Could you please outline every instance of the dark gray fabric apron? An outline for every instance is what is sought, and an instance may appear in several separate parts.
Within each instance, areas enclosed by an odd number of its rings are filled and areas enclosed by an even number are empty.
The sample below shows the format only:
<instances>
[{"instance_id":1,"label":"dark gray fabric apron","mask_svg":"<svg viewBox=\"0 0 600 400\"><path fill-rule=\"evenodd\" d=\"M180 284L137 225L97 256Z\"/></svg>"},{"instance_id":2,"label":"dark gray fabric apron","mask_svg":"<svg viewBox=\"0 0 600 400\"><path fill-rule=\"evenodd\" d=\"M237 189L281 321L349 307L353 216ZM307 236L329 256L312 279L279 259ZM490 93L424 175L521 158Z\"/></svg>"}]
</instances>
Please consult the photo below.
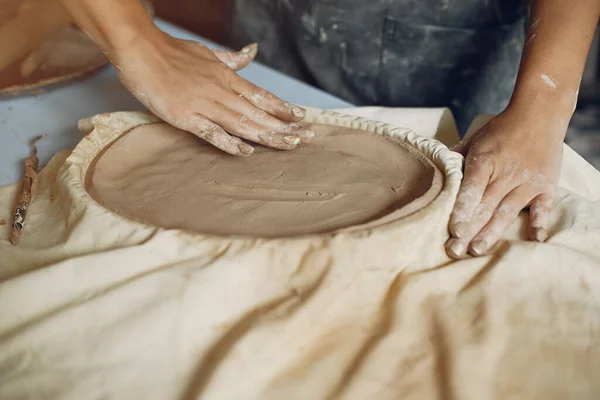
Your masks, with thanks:
<instances>
[{"instance_id":1,"label":"dark gray fabric apron","mask_svg":"<svg viewBox=\"0 0 600 400\"><path fill-rule=\"evenodd\" d=\"M258 42L260 46L259 59L266 64L321 88L358 105L378 105L404 107L429 107L448 106L453 110L460 130L464 131L476 114L501 112L507 104L513 89L525 36L526 3L522 0L236 0L234 31L237 44Z\"/></svg>"}]
</instances>

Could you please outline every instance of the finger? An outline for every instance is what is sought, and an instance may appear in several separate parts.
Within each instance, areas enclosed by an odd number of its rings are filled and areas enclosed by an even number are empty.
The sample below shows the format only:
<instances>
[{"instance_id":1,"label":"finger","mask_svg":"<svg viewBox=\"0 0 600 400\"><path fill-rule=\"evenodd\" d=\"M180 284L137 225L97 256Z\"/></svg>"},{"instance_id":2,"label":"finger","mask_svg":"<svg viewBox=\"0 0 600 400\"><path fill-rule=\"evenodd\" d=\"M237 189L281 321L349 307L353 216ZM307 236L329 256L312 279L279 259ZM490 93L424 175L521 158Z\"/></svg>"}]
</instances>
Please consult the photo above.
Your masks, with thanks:
<instances>
[{"instance_id":1,"label":"finger","mask_svg":"<svg viewBox=\"0 0 600 400\"><path fill-rule=\"evenodd\" d=\"M490 220L485 226L472 240L469 247L469 253L475 256L484 255L499 240L504 233L512 224L520 212L531 200L534 195L531 188L524 186L519 186L509 193L506 196L500 203L494 212Z\"/></svg>"},{"instance_id":2,"label":"finger","mask_svg":"<svg viewBox=\"0 0 600 400\"><path fill-rule=\"evenodd\" d=\"M465 156L468 154L468 150L473 139L476 136L480 133L480 129L469 134L465 134L465 135L460 142L452 147L451 146L451 151L457 152Z\"/></svg>"},{"instance_id":3,"label":"finger","mask_svg":"<svg viewBox=\"0 0 600 400\"><path fill-rule=\"evenodd\" d=\"M451 147L450 150L461 154L464 156L466 156L470 141L465 137L457 144Z\"/></svg>"},{"instance_id":4,"label":"finger","mask_svg":"<svg viewBox=\"0 0 600 400\"><path fill-rule=\"evenodd\" d=\"M263 130L286 134L295 134L300 137L302 143L307 143L316 136L316 132L311 128L295 123L284 122L270 115L265 111L258 108L240 96L225 92L222 94L220 102L232 110L244 115L248 116L250 120L263 128Z\"/></svg>"},{"instance_id":5,"label":"finger","mask_svg":"<svg viewBox=\"0 0 600 400\"><path fill-rule=\"evenodd\" d=\"M462 258L467 256L469 245L473 238L491 219L495 210L500 202L512 188L507 188L505 183L501 182L494 182L487 187L479 203L474 209L469 220L464 222L457 223L454 228L458 234L455 240L446 242L447 254L454 258Z\"/></svg>"},{"instance_id":6,"label":"finger","mask_svg":"<svg viewBox=\"0 0 600 400\"><path fill-rule=\"evenodd\" d=\"M491 169L490 164L483 162L475 162L471 159L467 157L465 168L464 178L462 183L452 212L450 217L449 228L454 237L460 238L464 235L463 231L466 227L475 209L479 204L491 176Z\"/></svg>"},{"instance_id":7,"label":"finger","mask_svg":"<svg viewBox=\"0 0 600 400\"><path fill-rule=\"evenodd\" d=\"M245 99L251 103L275 117L285 121L299 122L306 116L306 110L298 106L285 102L272 94L236 75L231 81L231 88Z\"/></svg>"},{"instance_id":8,"label":"finger","mask_svg":"<svg viewBox=\"0 0 600 400\"><path fill-rule=\"evenodd\" d=\"M300 142L300 137L292 133L286 134L281 134L266 130L243 114L238 113L219 103L213 103L216 107L212 107L206 111L211 117L212 121L217 124L231 134L264 145L264 146L281 150L290 150L295 148Z\"/></svg>"},{"instance_id":9,"label":"finger","mask_svg":"<svg viewBox=\"0 0 600 400\"><path fill-rule=\"evenodd\" d=\"M202 115L195 113L184 120L178 127L196 135L214 146L230 154L240 156L250 156L254 150L251 146L245 143L239 138L230 136L219 126Z\"/></svg>"},{"instance_id":10,"label":"finger","mask_svg":"<svg viewBox=\"0 0 600 400\"><path fill-rule=\"evenodd\" d=\"M489 222L503 198L514 189L514 185L509 183L508 181L497 181L487 185L480 202L475 208L469 221L458 226L457 229L459 231L461 239L465 239L467 243Z\"/></svg>"},{"instance_id":11,"label":"finger","mask_svg":"<svg viewBox=\"0 0 600 400\"><path fill-rule=\"evenodd\" d=\"M230 68L236 71L240 70L246 67L249 63L253 61L257 54L258 49L258 45L254 43L243 48L237 52L221 50L211 49L213 53L220 61L224 63Z\"/></svg>"},{"instance_id":12,"label":"finger","mask_svg":"<svg viewBox=\"0 0 600 400\"><path fill-rule=\"evenodd\" d=\"M550 210L552 203L552 195L548 193L544 193L537 196L532 202L530 209L530 216L528 237L532 240L539 242L545 242L548 235L548 231Z\"/></svg>"},{"instance_id":13,"label":"finger","mask_svg":"<svg viewBox=\"0 0 600 400\"><path fill-rule=\"evenodd\" d=\"M469 257L467 256L467 244L461 239L451 237L446 241L445 245L445 249L448 256L452 258L457 260Z\"/></svg>"}]
</instances>

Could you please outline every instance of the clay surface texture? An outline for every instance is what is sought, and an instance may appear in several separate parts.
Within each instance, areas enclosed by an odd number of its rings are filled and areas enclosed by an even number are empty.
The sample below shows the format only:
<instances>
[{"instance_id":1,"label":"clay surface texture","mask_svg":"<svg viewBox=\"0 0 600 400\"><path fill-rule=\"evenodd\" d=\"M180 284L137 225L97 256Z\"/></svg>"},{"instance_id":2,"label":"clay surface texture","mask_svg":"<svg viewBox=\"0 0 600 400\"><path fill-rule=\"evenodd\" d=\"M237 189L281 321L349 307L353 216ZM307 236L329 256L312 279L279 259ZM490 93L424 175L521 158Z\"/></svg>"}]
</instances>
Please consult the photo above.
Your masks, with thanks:
<instances>
[{"instance_id":1,"label":"clay surface texture","mask_svg":"<svg viewBox=\"0 0 600 400\"><path fill-rule=\"evenodd\" d=\"M293 151L279 151L258 146L252 157L242 158L228 155L192 135L162 123L139 126L122 136L96 158L87 174L86 188L95 200L105 207L130 219L166 228L177 228L206 234L275 237L331 232L350 227L399 218L429 203L441 189L441 174L435 165L417 151L383 136L356 129L312 124L318 135L312 142ZM407 210L402 208L411 203Z\"/></svg>"}]
</instances>

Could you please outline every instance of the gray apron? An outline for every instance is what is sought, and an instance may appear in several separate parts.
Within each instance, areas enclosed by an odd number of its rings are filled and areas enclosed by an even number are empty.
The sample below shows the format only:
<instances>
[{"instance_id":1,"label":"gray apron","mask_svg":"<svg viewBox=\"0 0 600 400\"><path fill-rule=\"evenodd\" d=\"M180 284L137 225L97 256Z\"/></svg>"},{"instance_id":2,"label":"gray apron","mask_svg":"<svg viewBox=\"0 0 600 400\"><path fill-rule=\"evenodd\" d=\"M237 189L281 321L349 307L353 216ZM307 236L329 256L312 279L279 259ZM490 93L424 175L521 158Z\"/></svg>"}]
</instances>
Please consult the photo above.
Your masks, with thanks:
<instances>
[{"instance_id":1,"label":"gray apron","mask_svg":"<svg viewBox=\"0 0 600 400\"><path fill-rule=\"evenodd\" d=\"M377 105L403 107L449 107L453 110L460 130L464 131L475 116L484 113L499 113L507 105L513 89L525 36L526 5L523 0L236 0L234 31L237 44L258 42L260 46L260 61L358 105Z\"/></svg>"}]
</instances>

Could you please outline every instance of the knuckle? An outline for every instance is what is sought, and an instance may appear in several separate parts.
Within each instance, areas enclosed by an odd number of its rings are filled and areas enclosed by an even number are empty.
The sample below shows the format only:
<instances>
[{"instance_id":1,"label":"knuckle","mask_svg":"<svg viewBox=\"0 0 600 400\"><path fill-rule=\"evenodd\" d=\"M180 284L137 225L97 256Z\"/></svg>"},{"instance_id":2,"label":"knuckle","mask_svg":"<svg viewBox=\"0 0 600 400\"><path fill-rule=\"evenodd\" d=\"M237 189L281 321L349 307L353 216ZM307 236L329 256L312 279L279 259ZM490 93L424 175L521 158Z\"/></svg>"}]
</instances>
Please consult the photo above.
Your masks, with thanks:
<instances>
[{"instance_id":1,"label":"knuckle","mask_svg":"<svg viewBox=\"0 0 600 400\"><path fill-rule=\"evenodd\" d=\"M238 67L239 61L238 59L227 57L229 58L224 59L223 61L225 65L232 70Z\"/></svg>"},{"instance_id":2,"label":"knuckle","mask_svg":"<svg viewBox=\"0 0 600 400\"><path fill-rule=\"evenodd\" d=\"M498 208L497 213L500 218L505 219L509 219L513 217L518 213L517 209L518 208L513 205L508 203L502 203Z\"/></svg>"},{"instance_id":3,"label":"knuckle","mask_svg":"<svg viewBox=\"0 0 600 400\"><path fill-rule=\"evenodd\" d=\"M246 116L242 114L240 114L239 116L238 114L237 125L241 128L247 128L249 125L249 118Z\"/></svg>"},{"instance_id":4,"label":"knuckle","mask_svg":"<svg viewBox=\"0 0 600 400\"><path fill-rule=\"evenodd\" d=\"M207 82L198 87L198 92L196 95L196 99L201 100L212 101L211 93L215 93L218 90L222 89L223 85L219 82L211 81L212 82Z\"/></svg>"},{"instance_id":5,"label":"knuckle","mask_svg":"<svg viewBox=\"0 0 600 400\"><path fill-rule=\"evenodd\" d=\"M500 170L498 174L498 180L507 180L513 178L516 174L518 168L516 164L514 163L505 163ZM524 172L524 174L528 172L526 169Z\"/></svg>"},{"instance_id":6,"label":"knuckle","mask_svg":"<svg viewBox=\"0 0 600 400\"><path fill-rule=\"evenodd\" d=\"M267 91L261 88L255 87L251 90L250 97L250 98L255 104L259 104L263 102L268 93Z\"/></svg>"},{"instance_id":7,"label":"knuckle","mask_svg":"<svg viewBox=\"0 0 600 400\"><path fill-rule=\"evenodd\" d=\"M537 218L538 217L546 211L545 207L540 203L539 202L535 202L530 208L530 212L533 218Z\"/></svg>"},{"instance_id":8,"label":"knuckle","mask_svg":"<svg viewBox=\"0 0 600 400\"><path fill-rule=\"evenodd\" d=\"M233 69L231 68L234 68L236 63L233 59L228 62L234 65L230 67L229 65L224 63L219 65L220 73L221 77L222 75L222 80L227 87L231 87L233 82L233 81L237 76Z\"/></svg>"},{"instance_id":9,"label":"knuckle","mask_svg":"<svg viewBox=\"0 0 600 400\"><path fill-rule=\"evenodd\" d=\"M534 174L529 181L533 185L537 187L542 187L549 186L547 177L543 174Z\"/></svg>"},{"instance_id":10,"label":"knuckle","mask_svg":"<svg viewBox=\"0 0 600 400\"><path fill-rule=\"evenodd\" d=\"M474 184L470 183L462 187L457 197L457 203L465 206L474 201L478 198L479 194L479 188Z\"/></svg>"},{"instance_id":11,"label":"knuckle","mask_svg":"<svg viewBox=\"0 0 600 400\"><path fill-rule=\"evenodd\" d=\"M523 168L521 171L521 175L520 177L523 182L531 182L531 177L532 179L531 172L528 168Z\"/></svg>"},{"instance_id":12,"label":"knuckle","mask_svg":"<svg viewBox=\"0 0 600 400\"><path fill-rule=\"evenodd\" d=\"M205 123L205 120L198 114L190 112L178 112L174 111L171 115L175 121L177 121L178 125L181 125L188 128L201 124Z\"/></svg>"},{"instance_id":13,"label":"knuckle","mask_svg":"<svg viewBox=\"0 0 600 400\"><path fill-rule=\"evenodd\" d=\"M200 133L200 136L207 141L212 143L216 141L219 136L219 130L216 126L210 125L203 127Z\"/></svg>"},{"instance_id":14,"label":"knuckle","mask_svg":"<svg viewBox=\"0 0 600 400\"><path fill-rule=\"evenodd\" d=\"M265 101L272 105L278 110L282 110L286 107L284 107L284 102L268 91L265 97Z\"/></svg>"},{"instance_id":15,"label":"knuckle","mask_svg":"<svg viewBox=\"0 0 600 400\"><path fill-rule=\"evenodd\" d=\"M165 112L167 113L161 114L160 115L161 119L168 123L168 124L172 125L181 129L185 129L188 124L187 123L187 119L185 115L186 114L181 114L170 111Z\"/></svg>"},{"instance_id":16,"label":"knuckle","mask_svg":"<svg viewBox=\"0 0 600 400\"><path fill-rule=\"evenodd\" d=\"M494 157L492 152L480 152L475 150L473 155L467 157L466 163L470 165L475 167L479 167L488 165L493 164Z\"/></svg>"},{"instance_id":17,"label":"knuckle","mask_svg":"<svg viewBox=\"0 0 600 400\"><path fill-rule=\"evenodd\" d=\"M265 110L259 109L257 108L254 112L254 114L255 118L259 121L263 121L267 116L267 112Z\"/></svg>"},{"instance_id":18,"label":"knuckle","mask_svg":"<svg viewBox=\"0 0 600 400\"><path fill-rule=\"evenodd\" d=\"M469 203L462 200L458 200L455 202L453 214L459 214L465 209L468 207Z\"/></svg>"},{"instance_id":19,"label":"knuckle","mask_svg":"<svg viewBox=\"0 0 600 400\"><path fill-rule=\"evenodd\" d=\"M492 205L486 202L481 202L476 208L474 212L474 215L479 218L487 218L491 217L495 209Z\"/></svg>"}]
</instances>

